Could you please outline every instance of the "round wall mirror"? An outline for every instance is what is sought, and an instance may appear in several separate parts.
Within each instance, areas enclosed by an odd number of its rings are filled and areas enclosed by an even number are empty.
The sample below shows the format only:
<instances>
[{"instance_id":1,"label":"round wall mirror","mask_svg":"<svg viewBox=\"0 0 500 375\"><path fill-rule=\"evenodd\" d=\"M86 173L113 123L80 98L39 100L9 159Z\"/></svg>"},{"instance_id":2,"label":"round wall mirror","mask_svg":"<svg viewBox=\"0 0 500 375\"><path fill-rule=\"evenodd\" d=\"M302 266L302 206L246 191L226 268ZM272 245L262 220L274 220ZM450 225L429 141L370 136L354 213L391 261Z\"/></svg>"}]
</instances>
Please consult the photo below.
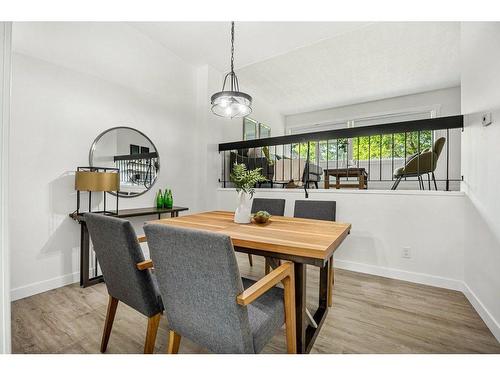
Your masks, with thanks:
<instances>
[{"instance_id":1,"label":"round wall mirror","mask_svg":"<svg viewBox=\"0 0 500 375\"><path fill-rule=\"evenodd\" d=\"M133 197L141 195L148 191L155 184L159 171L159 156L156 147L146 135L135 129L128 127L116 127L107 130L102 133L96 138L91 147L89 155L89 160L90 166L97 167L115 168L119 169L120 177L120 186L119 197Z\"/></svg>"}]
</instances>

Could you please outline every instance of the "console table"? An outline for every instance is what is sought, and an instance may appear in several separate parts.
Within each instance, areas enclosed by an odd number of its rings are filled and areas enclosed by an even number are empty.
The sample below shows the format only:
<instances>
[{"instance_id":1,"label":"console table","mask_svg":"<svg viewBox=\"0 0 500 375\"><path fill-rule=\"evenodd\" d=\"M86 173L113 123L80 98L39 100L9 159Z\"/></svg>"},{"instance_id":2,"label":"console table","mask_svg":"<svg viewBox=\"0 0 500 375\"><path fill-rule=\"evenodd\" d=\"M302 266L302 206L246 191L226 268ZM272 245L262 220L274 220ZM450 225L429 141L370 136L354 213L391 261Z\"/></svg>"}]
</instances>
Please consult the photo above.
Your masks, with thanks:
<instances>
[{"instance_id":1,"label":"console table","mask_svg":"<svg viewBox=\"0 0 500 375\"><path fill-rule=\"evenodd\" d=\"M81 231L80 248L80 286L84 288L104 281L102 275L97 275L97 266L96 264L95 275L90 277L89 272L90 250L90 241L88 229L85 220L85 213L76 214L76 212L69 215L69 216L80 224ZM118 215L113 215L113 217L124 218L128 218L141 216L158 215L158 219L161 219L161 215L170 213L171 218L179 216L179 212L188 210L188 208L174 206L172 209L162 208L161 209L152 207L146 208L124 209L118 211Z\"/></svg>"},{"instance_id":2,"label":"console table","mask_svg":"<svg viewBox=\"0 0 500 375\"><path fill-rule=\"evenodd\" d=\"M339 168L337 169L324 169L324 188L327 189L333 187L337 189L342 188L349 188L368 189L368 175L365 168ZM357 183L340 183L340 178L347 178L350 177L354 177L358 179ZM335 184L330 184L329 177L333 175L336 179Z\"/></svg>"}]
</instances>

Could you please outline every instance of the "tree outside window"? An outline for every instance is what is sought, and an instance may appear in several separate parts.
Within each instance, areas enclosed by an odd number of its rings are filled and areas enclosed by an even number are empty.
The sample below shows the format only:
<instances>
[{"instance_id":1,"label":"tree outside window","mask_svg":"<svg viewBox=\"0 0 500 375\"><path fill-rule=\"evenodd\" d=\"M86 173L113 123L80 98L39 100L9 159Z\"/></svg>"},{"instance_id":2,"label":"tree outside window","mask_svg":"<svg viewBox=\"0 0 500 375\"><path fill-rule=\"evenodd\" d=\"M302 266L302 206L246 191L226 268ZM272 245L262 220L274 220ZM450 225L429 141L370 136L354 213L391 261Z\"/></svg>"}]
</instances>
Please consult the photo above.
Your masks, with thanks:
<instances>
[{"instance_id":1,"label":"tree outside window","mask_svg":"<svg viewBox=\"0 0 500 375\"><path fill-rule=\"evenodd\" d=\"M420 132L413 132L370 136L351 138L341 138L327 141L309 142L309 159L314 161L318 160L317 156L319 156L319 161L337 161L349 160L362 161L382 158L383 159L404 158L411 155L432 147L433 136L431 131L422 131ZM308 147L308 142L304 142L291 145L293 158L307 159Z\"/></svg>"}]
</instances>

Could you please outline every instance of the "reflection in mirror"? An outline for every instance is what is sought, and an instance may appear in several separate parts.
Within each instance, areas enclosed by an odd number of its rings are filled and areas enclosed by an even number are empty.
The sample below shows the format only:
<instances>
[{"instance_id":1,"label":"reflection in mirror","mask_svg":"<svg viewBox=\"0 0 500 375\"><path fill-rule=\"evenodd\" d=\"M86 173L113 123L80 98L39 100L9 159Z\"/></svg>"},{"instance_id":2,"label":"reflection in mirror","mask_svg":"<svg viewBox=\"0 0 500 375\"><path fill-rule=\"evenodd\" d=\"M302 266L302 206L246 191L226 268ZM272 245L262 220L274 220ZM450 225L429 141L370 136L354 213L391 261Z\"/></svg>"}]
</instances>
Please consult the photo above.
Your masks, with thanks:
<instances>
[{"instance_id":1,"label":"reflection in mirror","mask_svg":"<svg viewBox=\"0 0 500 375\"><path fill-rule=\"evenodd\" d=\"M120 172L120 190L119 195L122 197L130 197L142 195L153 186L159 172L159 156L156 148L149 138L138 130L127 127L118 127L109 129L98 136L92 145L89 156L89 160L90 166L119 168Z\"/></svg>"}]
</instances>

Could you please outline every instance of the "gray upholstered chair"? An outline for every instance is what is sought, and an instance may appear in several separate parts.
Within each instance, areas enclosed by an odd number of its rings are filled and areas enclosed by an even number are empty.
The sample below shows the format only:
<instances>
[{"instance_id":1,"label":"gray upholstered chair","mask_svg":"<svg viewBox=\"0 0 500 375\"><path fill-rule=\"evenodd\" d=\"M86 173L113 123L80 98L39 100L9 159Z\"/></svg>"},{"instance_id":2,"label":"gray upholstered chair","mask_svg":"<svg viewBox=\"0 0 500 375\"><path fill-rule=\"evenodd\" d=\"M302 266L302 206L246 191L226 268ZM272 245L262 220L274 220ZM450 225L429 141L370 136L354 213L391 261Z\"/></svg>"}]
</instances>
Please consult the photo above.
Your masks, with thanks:
<instances>
[{"instance_id":1,"label":"gray upholstered chair","mask_svg":"<svg viewBox=\"0 0 500 375\"><path fill-rule=\"evenodd\" d=\"M259 211L266 211L270 214L276 216L283 216L285 208L285 199L278 199L258 198L254 198L252 204L251 213L255 213Z\"/></svg>"},{"instance_id":2,"label":"gray upholstered chair","mask_svg":"<svg viewBox=\"0 0 500 375\"><path fill-rule=\"evenodd\" d=\"M315 219L317 220L336 221L336 201L326 201L304 200L296 200L294 210L294 217L301 218ZM330 259L329 277L333 288L334 280L333 255ZM330 292L328 296L328 306L332 306L332 288L330 288Z\"/></svg>"},{"instance_id":3,"label":"gray upholstered chair","mask_svg":"<svg viewBox=\"0 0 500 375\"><path fill-rule=\"evenodd\" d=\"M101 352L105 352L107 347L118 303L120 301L126 304L144 315L148 318L148 322L144 349L144 353L153 353L158 327L163 309L163 305L158 286L150 269L152 265L150 261L145 261L143 253L134 230L130 222L117 218L100 214L86 213L84 216L98 261L101 268L109 296L109 300L105 324L100 348Z\"/></svg>"},{"instance_id":4,"label":"gray upholstered chair","mask_svg":"<svg viewBox=\"0 0 500 375\"><path fill-rule=\"evenodd\" d=\"M255 213L259 211L266 211L270 214L276 216L284 216L285 204L286 203L285 199L278 199L258 198L254 198L252 204L251 212ZM253 259L251 254L248 254L248 258L249 260L250 266L253 266ZM266 264L266 270L268 270L267 262Z\"/></svg>"},{"instance_id":5,"label":"gray upholstered chair","mask_svg":"<svg viewBox=\"0 0 500 375\"><path fill-rule=\"evenodd\" d=\"M424 184L422 176L427 174L429 186L429 190L431 189L429 176L430 174L434 183L435 190L437 190L437 185L434 173L440 155L446 141L446 140L443 136L435 141L431 149L424 150L407 158L404 166L397 168L394 172L394 178L396 179L391 189L396 190L402 178L409 177L417 177L420 189L424 190Z\"/></svg>"},{"instance_id":6,"label":"gray upholstered chair","mask_svg":"<svg viewBox=\"0 0 500 375\"><path fill-rule=\"evenodd\" d=\"M259 353L285 322L288 353L296 353L294 285L293 263L286 263L256 282L241 278L230 237L222 234L158 224L146 224L144 228L163 299L170 330L168 348L168 353L178 353L180 340L183 336L215 353ZM280 282L284 283L284 289L273 287Z\"/></svg>"},{"instance_id":7,"label":"gray upholstered chair","mask_svg":"<svg viewBox=\"0 0 500 375\"><path fill-rule=\"evenodd\" d=\"M294 210L294 217L301 218L315 219L317 220L336 221L336 201L327 201L305 200L296 200Z\"/></svg>"}]
</instances>

